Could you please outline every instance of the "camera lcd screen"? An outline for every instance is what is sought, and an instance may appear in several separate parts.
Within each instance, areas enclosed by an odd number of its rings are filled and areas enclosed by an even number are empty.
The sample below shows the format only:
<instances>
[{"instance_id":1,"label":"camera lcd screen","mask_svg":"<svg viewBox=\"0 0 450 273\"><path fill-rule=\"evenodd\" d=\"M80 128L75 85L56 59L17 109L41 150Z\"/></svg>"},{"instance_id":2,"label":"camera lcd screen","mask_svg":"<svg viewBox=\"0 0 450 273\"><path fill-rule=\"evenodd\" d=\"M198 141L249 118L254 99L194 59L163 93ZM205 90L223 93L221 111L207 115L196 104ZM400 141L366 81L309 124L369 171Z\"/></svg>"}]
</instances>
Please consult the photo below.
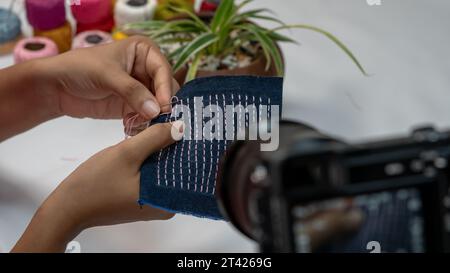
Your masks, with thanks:
<instances>
[{"instance_id":1,"label":"camera lcd screen","mask_svg":"<svg viewBox=\"0 0 450 273\"><path fill-rule=\"evenodd\" d=\"M405 188L396 190L372 193L361 195L324 200L292 207L292 225L296 252L340 252L363 253L396 253L400 252L419 253L427 251L424 211L423 192L418 188Z\"/></svg>"}]
</instances>

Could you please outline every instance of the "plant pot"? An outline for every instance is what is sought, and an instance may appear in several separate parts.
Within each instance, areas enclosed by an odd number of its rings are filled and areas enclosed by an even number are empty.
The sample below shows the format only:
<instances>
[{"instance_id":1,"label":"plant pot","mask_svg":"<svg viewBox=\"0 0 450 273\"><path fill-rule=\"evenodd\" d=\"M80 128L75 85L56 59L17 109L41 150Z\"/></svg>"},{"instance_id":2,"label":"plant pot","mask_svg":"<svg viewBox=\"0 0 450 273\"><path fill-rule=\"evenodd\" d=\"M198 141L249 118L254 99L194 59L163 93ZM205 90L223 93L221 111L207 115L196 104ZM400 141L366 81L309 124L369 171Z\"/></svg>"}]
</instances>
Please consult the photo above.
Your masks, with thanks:
<instances>
[{"instance_id":1,"label":"plant pot","mask_svg":"<svg viewBox=\"0 0 450 273\"><path fill-rule=\"evenodd\" d=\"M244 75L257 76L277 76L277 72L275 66L273 62L268 70L265 69L267 62L265 57L262 53L260 56L253 61L250 65L233 69L224 69L213 71L199 70L195 78L201 78L215 76L240 76ZM174 76L180 85L180 86L184 85L186 77L189 67L185 66L178 71Z\"/></svg>"},{"instance_id":2,"label":"plant pot","mask_svg":"<svg viewBox=\"0 0 450 273\"><path fill-rule=\"evenodd\" d=\"M267 64L265 56L261 53L250 65L233 69L222 69L214 71L200 70L197 73L196 78L201 78L215 76L242 76L246 75L251 76L278 76L277 71L275 66L273 62L268 70L265 69ZM175 73L174 77L181 86L185 85L185 81L188 70L188 66L185 66ZM201 11L198 15L204 22L209 23L212 19L215 13L216 12L205 11ZM188 18L187 16L183 15L171 19L170 21ZM281 54L284 65L284 60L281 48L277 46Z\"/></svg>"}]
</instances>

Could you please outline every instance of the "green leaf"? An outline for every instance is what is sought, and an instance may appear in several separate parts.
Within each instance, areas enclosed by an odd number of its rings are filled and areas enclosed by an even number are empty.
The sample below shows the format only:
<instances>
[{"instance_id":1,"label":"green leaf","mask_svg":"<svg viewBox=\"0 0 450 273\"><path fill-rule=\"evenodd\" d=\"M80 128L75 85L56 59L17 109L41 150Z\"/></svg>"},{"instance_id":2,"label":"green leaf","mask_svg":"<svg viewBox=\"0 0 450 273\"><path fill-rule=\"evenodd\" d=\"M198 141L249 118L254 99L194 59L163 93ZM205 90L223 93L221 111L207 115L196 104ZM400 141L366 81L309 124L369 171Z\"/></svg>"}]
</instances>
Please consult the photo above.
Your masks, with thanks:
<instances>
[{"instance_id":1,"label":"green leaf","mask_svg":"<svg viewBox=\"0 0 450 273\"><path fill-rule=\"evenodd\" d=\"M252 0L245 0L241 2L237 7L237 11L239 11L244 7L248 5L250 3L254 1Z\"/></svg>"},{"instance_id":2,"label":"green leaf","mask_svg":"<svg viewBox=\"0 0 450 273\"><path fill-rule=\"evenodd\" d=\"M199 36L186 46L178 56L177 61L173 68L175 74L179 69L189 61L189 59L193 57L199 52L218 40L218 38L215 34L211 33L206 33Z\"/></svg>"},{"instance_id":3,"label":"green leaf","mask_svg":"<svg viewBox=\"0 0 450 273\"><path fill-rule=\"evenodd\" d=\"M301 24L299 25L285 25L271 30L274 31L278 31L284 29L290 29L294 28L305 29L313 31L321 34L324 35L335 43L338 47L342 49L346 54L355 64L362 73L366 76L368 76L367 72L365 70L358 60L350 50L337 38L332 34L322 29L313 26Z\"/></svg>"},{"instance_id":4,"label":"green leaf","mask_svg":"<svg viewBox=\"0 0 450 273\"><path fill-rule=\"evenodd\" d=\"M196 79L195 78L197 74L201 59L203 55L200 51L194 58L193 62L192 63L189 67L186 77L185 82L188 82L194 79Z\"/></svg>"},{"instance_id":5,"label":"green leaf","mask_svg":"<svg viewBox=\"0 0 450 273\"><path fill-rule=\"evenodd\" d=\"M151 20L150 21L140 22L130 23L125 25L124 29L157 29L162 27L167 23L163 21Z\"/></svg>"},{"instance_id":6,"label":"green leaf","mask_svg":"<svg viewBox=\"0 0 450 273\"><path fill-rule=\"evenodd\" d=\"M172 6L171 5L170 9L181 14L185 14L189 16L189 18L190 18L198 24L203 30L208 31L210 30L209 26L204 23L198 16L191 11L187 9L183 8L179 8Z\"/></svg>"},{"instance_id":7,"label":"green leaf","mask_svg":"<svg viewBox=\"0 0 450 273\"><path fill-rule=\"evenodd\" d=\"M277 23L281 25L285 25L286 24L282 21L276 18L271 16L259 15L255 15L251 18L256 19L268 21L271 21Z\"/></svg>"},{"instance_id":8,"label":"green leaf","mask_svg":"<svg viewBox=\"0 0 450 273\"><path fill-rule=\"evenodd\" d=\"M268 9L264 8L263 9L259 9L251 10L241 13L236 16L233 21L235 23L243 22L247 22L254 18L262 13L267 12L272 12Z\"/></svg>"},{"instance_id":9,"label":"green leaf","mask_svg":"<svg viewBox=\"0 0 450 273\"><path fill-rule=\"evenodd\" d=\"M229 20L233 13L234 1L235 0L222 0L217 10L211 23L211 28L212 32L217 33L218 30Z\"/></svg>"},{"instance_id":10,"label":"green leaf","mask_svg":"<svg viewBox=\"0 0 450 273\"><path fill-rule=\"evenodd\" d=\"M275 65L278 75L283 75L284 71L284 67L282 58L279 49L273 40L268 36L266 32L263 31L258 27L253 24L248 24L244 26L244 27L254 34L257 40L260 44L262 48L267 62L266 69L267 70L269 69L273 61Z\"/></svg>"},{"instance_id":11,"label":"green leaf","mask_svg":"<svg viewBox=\"0 0 450 273\"><path fill-rule=\"evenodd\" d=\"M279 33L271 31L267 31L268 36L272 39L276 41L282 42L286 42L290 43L299 44L296 40L293 40L293 39Z\"/></svg>"},{"instance_id":12,"label":"green leaf","mask_svg":"<svg viewBox=\"0 0 450 273\"><path fill-rule=\"evenodd\" d=\"M182 47L182 46L178 48L172 52L166 57L170 60L171 60L175 59L185 48L186 47Z\"/></svg>"}]
</instances>

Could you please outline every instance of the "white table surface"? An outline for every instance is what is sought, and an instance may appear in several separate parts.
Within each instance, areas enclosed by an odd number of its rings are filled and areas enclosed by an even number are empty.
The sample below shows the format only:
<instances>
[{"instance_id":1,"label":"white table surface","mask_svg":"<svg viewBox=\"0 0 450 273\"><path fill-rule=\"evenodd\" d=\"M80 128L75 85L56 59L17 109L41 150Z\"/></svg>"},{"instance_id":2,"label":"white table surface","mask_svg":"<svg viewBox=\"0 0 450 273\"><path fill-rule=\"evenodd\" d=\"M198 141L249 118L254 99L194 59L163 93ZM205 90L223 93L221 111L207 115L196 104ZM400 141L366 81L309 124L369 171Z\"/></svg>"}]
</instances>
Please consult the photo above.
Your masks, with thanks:
<instances>
[{"instance_id":1,"label":"white table surface","mask_svg":"<svg viewBox=\"0 0 450 273\"><path fill-rule=\"evenodd\" d=\"M446 0L385 0L380 7L369 7L364 0L285 0L281 1L265 0L255 0L254 6L272 8L284 21L292 23L309 23L328 29L342 39L355 53L373 77L363 77L353 65L335 46L319 35L305 31L293 31L289 34L301 42L301 46L287 45L282 46L287 62L287 71L284 90L284 117L307 122L327 132L355 140L360 140L407 133L411 127L417 124L430 122L441 128L450 127L450 76L450 58L448 53L450 38L448 27L450 23L450 2ZM0 249L8 252L23 231L35 210L48 194L72 171L82 162L99 150L123 140L121 121L102 121L61 118L46 123L0 144ZM93 252L107 251L168 252L250 252L256 250L255 245L241 235L227 223L182 216L178 216L166 222L138 223L89 229L76 238L82 245L82 251ZM0 57L0 68L12 65L12 56ZM6 6L8 1L0 0L0 6Z\"/></svg>"}]
</instances>

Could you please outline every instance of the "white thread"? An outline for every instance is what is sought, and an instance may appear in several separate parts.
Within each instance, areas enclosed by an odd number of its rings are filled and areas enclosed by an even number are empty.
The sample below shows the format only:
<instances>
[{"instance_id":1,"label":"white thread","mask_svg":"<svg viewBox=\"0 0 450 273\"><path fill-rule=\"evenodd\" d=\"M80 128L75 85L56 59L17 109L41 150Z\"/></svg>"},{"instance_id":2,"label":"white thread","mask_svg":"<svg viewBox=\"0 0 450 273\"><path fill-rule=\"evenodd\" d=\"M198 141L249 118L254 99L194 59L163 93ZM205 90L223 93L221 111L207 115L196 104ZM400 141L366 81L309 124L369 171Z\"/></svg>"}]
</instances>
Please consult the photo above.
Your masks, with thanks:
<instances>
[{"instance_id":1,"label":"white thread","mask_svg":"<svg viewBox=\"0 0 450 273\"><path fill-rule=\"evenodd\" d=\"M261 110L262 103L262 99L263 98L259 97L259 103L260 103L258 107L259 115L259 123L261 126L262 120L262 108Z\"/></svg>"},{"instance_id":2,"label":"white thread","mask_svg":"<svg viewBox=\"0 0 450 273\"><path fill-rule=\"evenodd\" d=\"M168 163L170 155L171 147L170 145L167 150L167 155L165 159L165 172L164 177L166 184L167 187L168 185L168 180L167 176L168 172ZM166 120L166 124L169 121L170 117L171 116L167 116Z\"/></svg>"},{"instance_id":3,"label":"white thread","mask_svg":"<svg viewBox=\"0 0 450 273\"><path fill-rule=\"evenodd\" d=\"M216 167L215 174L213 180L215 182L215 177L217 176L218 170L219 161L220 153L220 139L218 139L217 142L217 152ZM216 95L216 103L218 107L219 105L219 99L217 93ZM221 126L218 126L218 129L219 135L220 137L221 128L220 128ZM220 110L218 113L218 119L219 121L221 117L220 114ZM215 184L213 186L213 193L214 195L215 188ZM224 100L225 102L225 96L226 95L222 94ZM219 124L220 125L220 121ZM225 132L223 133L225 134ZM225 135L223 136L225 137Z\"/></svg>"},{"instance_id":4,"label":"white thread","mask_svg":"<svg viewBox=\"0 0 450 273\"><path fill-rule=\"evenodd\" d=\"M253 110L252 122L256 122L256 114L255 116L256 112L255 114L256 106L256 100L255 96L252 96L253 103L255 106L255 108Z\"/></svg>"},{"instance_id":5,"label":"white thread","mask_svg":"<svg viewBox=\"0 0 450 273\"><path fill-rule=\"evenodd\" d=\"M182 159L184 155L184 146L185 142L186 141L182 140L181 147L180 165L180 171L181 179L180 186L181 184L181 189L185 188L184 187L183 183L184 179L183 174L183 168L182 164L183 160ZM185 118L184 116L183 118Z\"/></svg>"},{"instance_id":6,"label":"white thread","mask_svg":"<svg viewBox=\"0 0 450 273\"><path fill-rule=\"evenodd\" d=\"M191 162L190 158L191 150L191 140L189 140L188 151L188 163L189 161L188 170L188 176L189 174L187 186L188 190L190 190L190 184L192 184L188 182L190 182L191 174ZM188 97L187 99L187 104L189 108L190 106L190 101ZM191 139L191 132L189 138ZM189 120L191 117L192 116L189 116ZM192 125L190 129L191 131L192 127ZM188 123L191 123L191 119L190 122Z\"/></svg>"},{"instance_id":7,"label":"white thread","mask_svg":"<svg viewBox=\"0 0 450 273\"><path fill-rule=\"evenodd\" d=\"M210 144L211 142L210 149L210 165L208 174L207 178L206 193L210 192L209 191L209 186L211 179L212 169L213 161L212 163L213 154L212 150L213 144L213 136L212 129L211 127L210 134ZM213 96L209 95L209 107L211 115L212 118L212 97Z\"/></svg>"},{"instance_id":8,"label":"white thread","mask_svg":"<svg viewBox=\"0 0 450 273\"><path fill-rule=\"evenodd\" d=\"M176 182L175 175L175 159L176 157L178 144L175 144L175 149L173 158L173 162L172 166L173 170L172 169L173 174L172 179L173 177L173 187L176 188L176 185L175 180ZM178 116L178 112L176 107L175 109L175 114L174 121Z\"/></svg>"},{"instance_id":9,"label":"white thread","mask_svg":"<svg viewBox=\"0 0 450 273\"><path fill-rule=\"evenodd\" d=\"M205 151L206 147L204 133L202 128L202 135L203 149L203 162L202 175L202 179L200 192L203 192L203 188L205 179L206 159L206 153ZM204 122L202 118L202 127L203 129L204 127Z\"/></svg>"},{"instance_id":10,"label":"white thread","mask_svg":"<svg viewBox=\"0 0 450 273\"><path fill-rule=\"evenodd\" d=\"M116 26L120 28L124 26L129 23L133 23L145 21L153 19L155 11L157 7L157 0L149 0L145 5L139 6L132 6L126 3L129 2L124 0L120 0L116 2L114 13L114 17Z\"/></svg>"},{"instance_id":11,"label":"white thread","mask_svg":"<svg viewBox=\"0 0 450 273\"><path fill-rule=\"evenodd\" d=\"M197 142L198 136L197 120L198 119L196 110L194 107L194 147L195 165L195 172L194 187L194 191L197 191L197 187L198 171L198 162L197 158L198 152ZM195 105L195 101L194 99L194 103Z\"/></svg>"},{"instance_id":12,"label":"white thread","mask_svg":"<svg viewBox=\"0 0 450 273\"><path fill-rule=\"evenodd\" d=\"M160 161L161 163L162 150L160 150L158 158L157 171L157 177L158 185L159 187L161 183L160 182Z\"/></svg>"},{"instance_id":13,"label":"white thread","mask_svg":"<svg viewBox=\"0 0 450 273\"><path fill-rule=\"evenodd\" d=\"M232 115L232 125L233 129L232 127L233 133L233 139L234 141L235 131L236 131L235 128L235 123L234 110L235 106L234 101L234 95L232 92L231 96L232 104L232 110L233 108ZM225 101L225 96L223 97L224 99Z\"/></svg>"},{"instance_id":14,"label":"white thread","mask_svg":"<svg viewBox=\"0 0 450 273\"><path fill-rule=\"evenodd\" d=\"M239 126L237 131L238 131L242 129L241 114L242 116L241 107L241 96L239 93L238 98L238 102L239 102L238 106L239 110L238 117L238 126Z\"/></svg>"},{"instance_id":15,"label":"white thread","mask_svg":"<svg viewBox=\"0 0 450 273\"><path fill-rule=\"evenodd\" d=\"M216 193L215 192L215 179L217 176L219 165L220 156L221 152L220 146L220 142L218 139L217 152L216 167L214 179L213 178L214 184L212 194ZM222 109L225 109L226 107L226 99L225 94L222 94L223 101L222 104ZM218 98L216 94L217 104L218 105L219 105ZM227 143L227 142L225 139L224 144L225 147ZM234 106L234 101L233 103L233 108ZM232 97L233 99L233 95L232 93ZM225 135L225 130L224 133ZM234 128L233 129L234 131Z\"/></svg>"},{"instance_id":16,"label":"white thread","mask_svg":"<svg viewBox=\"0 0 450 273\"><path fill-rule=\"evenodd\" d=\"M251 124L249 124L250 122L250 118L249 116L247 120L247 114L248 108L247 110L248 104L248 97L249 96L245 95L245 110L246 108L245 113L245 128L251 127L249 125Z\"/></svg>"}]
</instances>

